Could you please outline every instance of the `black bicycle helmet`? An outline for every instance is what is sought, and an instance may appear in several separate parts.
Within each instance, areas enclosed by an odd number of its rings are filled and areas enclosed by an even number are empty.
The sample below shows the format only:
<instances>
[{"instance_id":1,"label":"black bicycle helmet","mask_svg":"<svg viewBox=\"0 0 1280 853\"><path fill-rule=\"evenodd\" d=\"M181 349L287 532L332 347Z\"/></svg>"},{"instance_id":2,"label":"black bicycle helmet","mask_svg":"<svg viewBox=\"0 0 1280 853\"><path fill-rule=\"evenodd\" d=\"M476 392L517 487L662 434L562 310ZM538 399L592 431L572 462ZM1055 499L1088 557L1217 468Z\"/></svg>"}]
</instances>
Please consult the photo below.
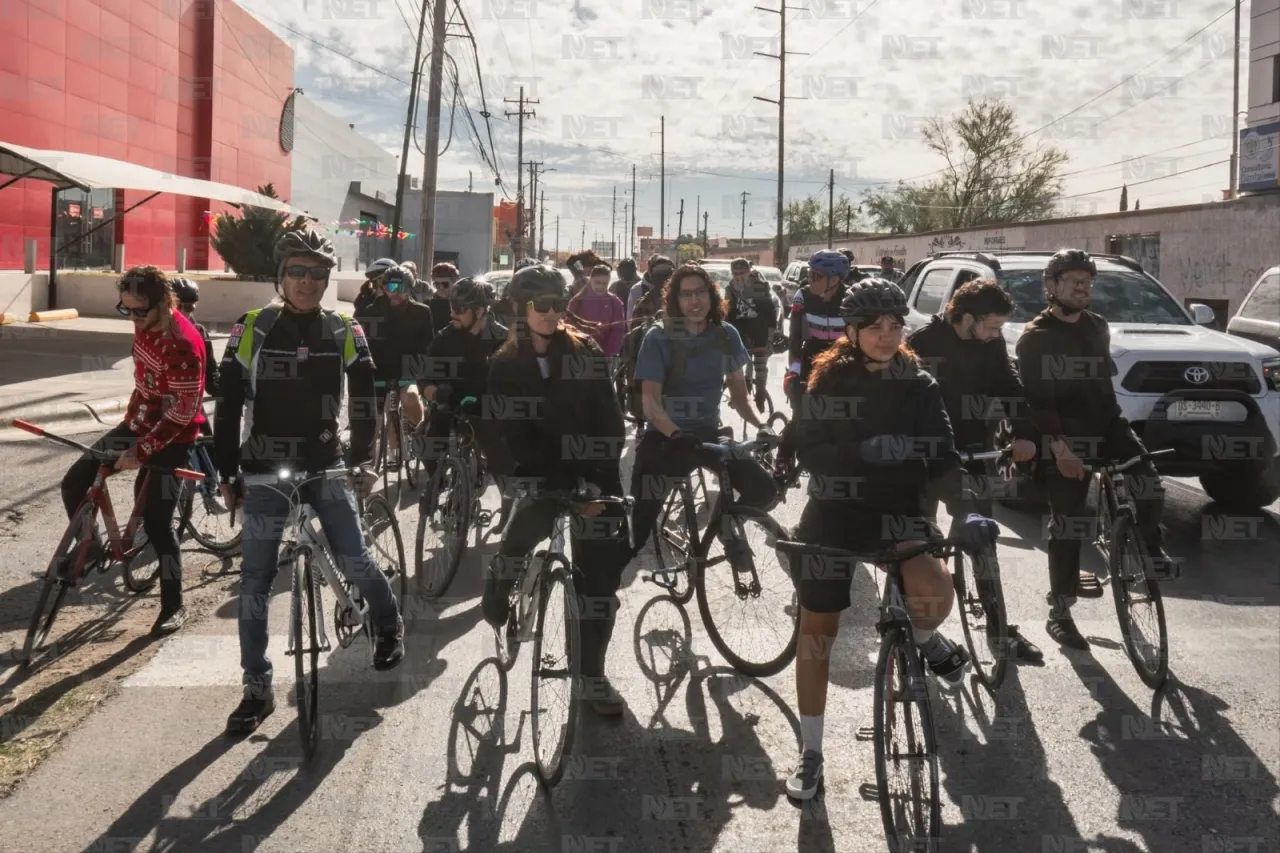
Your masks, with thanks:
<instances>
[{"instance_id":1,"label":"black bicycle helmet","mask_svg":"<svg viewBox=\"0 0 1280 853\"><path fill-rule=\"evenodd\" d=\"M565 297L566 287L562 274L552 266L543 263L520 270L513 277L507 290L507 296L518 306L541 297Z\"/></svg>"},{"instance_id":2,"label":"black bicycle helmet","mask_svg":"<svg viewBox=\"0 0 1280 853\"><path fill-rule=\"evenodd\" d=\"M395 260L388 258L382 258L372 262L365 272L365 279L369 280L380 277L388 271L399 266Z\"/></svg>"},{"instance_id":3,"label":"black bicycle helmet","mask_svg":"<svg viewBox=\"0 0 1280 853\"><path fill-rule=\"evenodd\" d=\"M392 283L400 283L406 291L412 289L416 281L415 277L409 270L397 265L390 268L382 275L382 281L384 285L389 285Z\"/></svg>"},{"instance_id":4,"label":"black bicycle helmet","mask_svg":"<svg viewBox=\"0 0 1280 853\"><path fill-rule=\"evenodd\" d=\"M514 270L517 272L528 267L536 266L540 263L535 259L527 257L521 259L515 263Z\"/></svg>"},{"instance_id":5,"label":"black bicycle helmet","mask_svg":"<svg viewBox=\"0 0 1280 853\"><path fill-rule=\"evenodd\" d=\"M170 281L173 292L178 302L183 303L196 304L199 300L199 289L197 284L192 280L185 278L172 278Z\"/></svg>"},{"instance_id":6,"label":"black bicycle helmet","mask_svg":"<svg viewBox=\"0 0 1280 853\"><path fill-rule=\"evenodd\" d=\"M286 231L275 243L273 254L276 264L282 266L289 257L310 257L323 262L330 268L336 266L337 262L336 254L332 242L317 231L307 230Z\"/></svg>"},{"instance_id":7,"label":"black bicycle helmet","mask_svg":"<svg viewBox=\"0 0 1280 853\"><path fill-rule=\"evenodd\" d=\"M856 323L860 321L873 321L883 315L893 315L904 319L908 312L906 296L898 285L885 279L874 277L863 280L852 285L841 303L841 316L849 323Z\"/></svg>"},{"instance_id":8,"label":"black bicycle helmet","mask_svg":"<svg viewBox=\"0 0 1280 853\"><path fill-rule=\"evenodd\" d=\"M482 278L476 277L463 277L453 284L449 297L450 305L458 305L473 309L490 307L494 299L494 286Z\"/></svg>"},{"instance_id":9,"label":"black bicycle helmet","mask_svg":"<svg viewBox=\"0 0 1280 853\"><path fill-rule=\"evenodd\" d=\"M1096 264L1086 251L1077 249L1063 249L1055 253L1049 260L1044 270L1044 278L1046 283L1057 278L1061 274L1068 271L1085 271L1095 277L1097 273Z\"/></svg>"}]
</instances>

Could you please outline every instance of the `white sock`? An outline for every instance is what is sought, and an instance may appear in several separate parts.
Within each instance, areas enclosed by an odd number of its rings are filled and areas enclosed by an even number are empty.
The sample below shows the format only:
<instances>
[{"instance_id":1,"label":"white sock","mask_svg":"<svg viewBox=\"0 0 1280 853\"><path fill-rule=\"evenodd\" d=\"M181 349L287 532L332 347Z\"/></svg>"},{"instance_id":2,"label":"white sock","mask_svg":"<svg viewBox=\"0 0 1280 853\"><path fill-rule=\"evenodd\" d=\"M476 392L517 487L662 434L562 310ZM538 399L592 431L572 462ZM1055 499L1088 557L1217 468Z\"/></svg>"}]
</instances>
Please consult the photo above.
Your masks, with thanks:
<instances>
[{"instance_id":1,"label":"white sock","mask_svg":"<svg viewBox=\"0 0 1280 853\"><path fill-rule=\"evenodd\" d=\"M802 751L813 750L822 753L823 728L824 720L823 715L809 716L800 714L800 724L802 739Z\"/></svg>"},{"instance_id":2,"label":"white sock","mask_svg":"<svg viewBox=\"0 0 1280 853\"><path fill-rule=\"evenodd\" d=\"M918 647L922 647L927 644L929 640L935 635L935 629L925 629L917 627L913 625L912 628L913 638Z\"/></svg>"}]
</instances>

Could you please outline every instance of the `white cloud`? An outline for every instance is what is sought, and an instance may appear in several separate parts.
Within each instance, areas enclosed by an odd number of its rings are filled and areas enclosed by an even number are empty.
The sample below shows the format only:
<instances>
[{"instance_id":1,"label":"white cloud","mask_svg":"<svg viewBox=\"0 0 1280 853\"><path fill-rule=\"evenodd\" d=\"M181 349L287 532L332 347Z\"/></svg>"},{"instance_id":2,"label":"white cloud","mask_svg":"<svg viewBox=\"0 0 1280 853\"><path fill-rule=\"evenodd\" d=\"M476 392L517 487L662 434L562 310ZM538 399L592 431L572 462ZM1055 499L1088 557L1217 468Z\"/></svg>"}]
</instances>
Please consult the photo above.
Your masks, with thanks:
<instances>
[{"instance_id":1,"label":"white cloud","mask_svg":"<svg viewBox=\"0 0 1280 853\"><path fill-rule=\"evenodd\" d=\"M956 111L972 96L997 95L1016 103L1025 131L1040 127L1135 73L1117 89L1033 137L1069 151L1067 193L1108 209L1118 201L1118 190L1094 191L1176 172L1178 176L1130 188L1130 198L1148 206L1199 201L1227 186L1226 164L1184 174L1230 153L1231 14L1168 59L1159 58L1229 6L1221 0L1112 0L1071 6L1045 0L805 0L810 11L789 13L786 49L810 55L788 57L787 197L825 194L821 184L832 167L841 190L924 175L942 165L913 135L921 117ZM579 220L590 213L589 231L610 228L598 200L618 184L618 226L633 163L637 164L641 224L656 224L659 116L666 115L669 232L684 196L688 231L697 194L711 214L711 233L738 233L739 192L750 191L748 233L772 233L777 108L752 96L777 98L777 63L752 51L777 53L778 16L752 10L756 0L461 0L476 36L497 153L512 195L516 184L516 122L502 116L523 84L538 116L526 123L525 156L558 170L545 178L548 214ZM273 24L280 21L407 81L411 71L414 38L401 13L416 27L417 0L244 0L243 5L295 46L298 85L327 107L398 155L408 88L303 40ZM478 189L492 186L459 109L452 144L440 164L442 187L465 189L469 170ZM480 109L474 59L467 41L448 39L469 106ZM446 73L442 134L447 133L452 86ZM422 157L411 147L410 170L419 174ZM482 117L472 114L487 149L488 138ZM722 179L697 170L743 176ZM1112 166L1124 157L1152 156Z\"/></svg>"}]
</instances>

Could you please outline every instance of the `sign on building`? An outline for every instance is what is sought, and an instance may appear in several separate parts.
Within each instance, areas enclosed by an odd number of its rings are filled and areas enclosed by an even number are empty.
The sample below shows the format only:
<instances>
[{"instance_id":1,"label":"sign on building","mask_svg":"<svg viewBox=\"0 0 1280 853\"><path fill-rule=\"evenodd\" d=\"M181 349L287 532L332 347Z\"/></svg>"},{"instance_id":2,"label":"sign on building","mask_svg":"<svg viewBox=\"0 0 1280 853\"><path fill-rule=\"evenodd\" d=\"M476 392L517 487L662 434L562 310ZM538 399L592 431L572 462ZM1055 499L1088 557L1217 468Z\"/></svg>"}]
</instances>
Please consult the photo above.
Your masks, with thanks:
<instances>
[{"instance_id":1,"label":"sign on building","mask_svg":"<svg viewBox=\"0 0 1280 853\"><path fill-rule=\"evenodd\" d=\"M1280 122L1274 122L1240 130L1239 189L1243 191L1256 191L1273 189L1280 185Z\"/></svg>"}]
</instances>

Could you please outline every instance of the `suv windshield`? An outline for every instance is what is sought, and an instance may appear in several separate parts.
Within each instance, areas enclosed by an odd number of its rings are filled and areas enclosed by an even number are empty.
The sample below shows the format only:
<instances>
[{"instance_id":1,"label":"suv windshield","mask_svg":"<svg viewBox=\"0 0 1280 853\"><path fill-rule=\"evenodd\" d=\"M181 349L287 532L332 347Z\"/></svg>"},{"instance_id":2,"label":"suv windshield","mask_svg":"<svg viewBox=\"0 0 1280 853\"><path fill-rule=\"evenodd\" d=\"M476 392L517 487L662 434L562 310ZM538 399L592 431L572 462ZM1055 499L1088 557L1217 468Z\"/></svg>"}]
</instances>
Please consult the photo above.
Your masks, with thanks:
<instances>
[{"instance_id":1,"label":"suv windshield","mask_svg":"<svg viewBox=\"0 0 1280 853\"><path fill-rule=\"evenodd\" d=\"M1126 270L1099 270L1094 282L1092 302L1089 309L1099 314L1110 323L1131 323L1192 325L1184 311L1156 281L1142 273ZM1014 301L1014 311L1009 321L1022 323L1028 321L1046 308L1042 270L1009 270L1005 269L998 274L998 279Z\"/></svg>"}]
</instances>

